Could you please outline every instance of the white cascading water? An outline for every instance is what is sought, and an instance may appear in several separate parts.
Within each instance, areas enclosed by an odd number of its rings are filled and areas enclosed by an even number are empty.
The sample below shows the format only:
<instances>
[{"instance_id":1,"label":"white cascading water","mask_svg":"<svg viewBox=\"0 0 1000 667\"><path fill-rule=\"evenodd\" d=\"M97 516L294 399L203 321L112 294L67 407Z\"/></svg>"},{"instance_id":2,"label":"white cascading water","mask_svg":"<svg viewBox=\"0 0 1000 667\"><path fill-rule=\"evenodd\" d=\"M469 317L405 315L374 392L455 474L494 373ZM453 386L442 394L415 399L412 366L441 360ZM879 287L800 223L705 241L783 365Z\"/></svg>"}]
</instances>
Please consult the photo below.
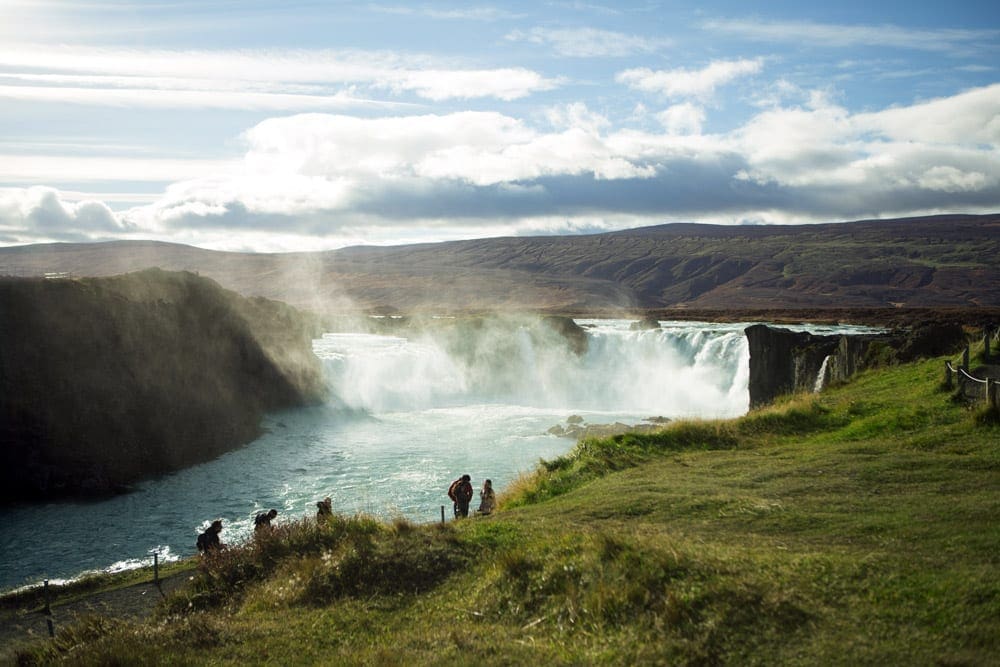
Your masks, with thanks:
<instances>
[{"instance_id":1,"label":"white cascading water","mask_svg":"<svg viewBox=\"0 0 1000 667\"><path fill-rule=\"evenodd\" d=\"M819 370L814 384L813 393L820 393L824 386L826 379L827 368L830 357L830 355L826 355L823 360Z\"/></svg>"},{"instance_id":2,"label":"white cascading water","mask_svg":"<svg viewBox=\"0 0 1000 667\"><path fill-rule=\"evenodd\" d=\"M293 410L268 417L262 438L212 461L137 485L134 493L89 503L57 502L12 507L6 514L5 530L0 533L0 588L76 575L83 571L128 567L150 562L149 550L159 549L165 560L193 554L196 535L212 518L224 519L223 542L237 542L251 535L253 514L271 506L279 510L277 522L314 514L316 501L330 495L336 512L366 512L385 518L401 515L416 521L438 521L449 481L469 472L477 486L489 476L499 490L539 462L566 453L575 443L546 433L575 413L591 424L616 422L636 423L647 417L733 417L747 411L748 351L743 325L666 322L658 330L632 331L628 320L579 320L588 333L588 352L577 358L557 336L543 342L523 331L503 333L503 348L488 345L461 359L450 356L445 345L429 336L409 338L366 334L328 334L313 345L327 369L333 398L328 406Z\"/></svg>"},{"instance_id":3,"label":"white cascading water","mask_svg":"<svg viewBox=\"0 0 1000 667\"><path fill-rule=\"evenodd\" d=\"M497 403L538 408L654 416L728 417L747 411L748 351L742 325L710 325L686 323L667 323L659 330L630 331L628 321L581 320L588 333L588 351L579 358L564 346L537 346L525 332L518 334L517 355L504 358L502 365L451 358L443 346L428 338L413 339L367 334L327 334L313 345L318 356L325 360L334 393L350 408L372 413L414 411L468 404Z\"/></svg>"}]
</instances>

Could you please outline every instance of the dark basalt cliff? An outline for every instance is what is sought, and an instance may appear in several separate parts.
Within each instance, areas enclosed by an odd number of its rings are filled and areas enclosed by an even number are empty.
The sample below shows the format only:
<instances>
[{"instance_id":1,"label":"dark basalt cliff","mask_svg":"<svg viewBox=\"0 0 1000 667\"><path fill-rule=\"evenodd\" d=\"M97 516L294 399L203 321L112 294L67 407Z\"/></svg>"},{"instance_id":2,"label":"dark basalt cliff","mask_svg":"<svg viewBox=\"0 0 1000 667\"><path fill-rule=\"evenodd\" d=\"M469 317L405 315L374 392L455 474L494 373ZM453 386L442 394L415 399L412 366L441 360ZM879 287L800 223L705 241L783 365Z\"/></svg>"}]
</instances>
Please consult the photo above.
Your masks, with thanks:
<instances>
[{"instance_id":1,"label":"dark basalt cliff","mask_svg":"<svg viewBox=\"0 0 1000 667\"><path fill-rule=\"evenodd\" d=\"M954 323L930 323L910 330L881 334L845 335L818 335L763 325L753 325L745 330L749 347L749 393L751 410L765 405L782 395L814 390L822 372L821 385L846 381L856 373L866 369L928 356L939 356L953 352L965 343L966 337L962 327Z\"/></svg>"},{"instance_id":2,"label":"dark basalt cliff","mask_svg":"<svg viewBox=\"0 0 1000 667\"><path fill-rule=\"evenodd\" d=\"M834 335L822 336L759 324L748 327L745 331L748 341L750 357L748 383L751 409L765 405L781 395L795 393L814 386L824 359L838 348L839 337Z\"/></svg>"},{"instance_id":3,"label":"dark basalt cliff","mask_svg":"<svg viewBox=\"0 0 1000 667\"><path fill-rule=\"evenodd\" d=\"M311 338L317 333L307 316L284 304L259 298L248 299L222 289L217 283L190 273L169 273L155 269L117 277L79 280L11 279L0 281L0 500L106 493L122 489L133 482L213 458L257 437L264 412L316 401L323 393L319 361L311 351Z\"/></svg>"}]
</instances>

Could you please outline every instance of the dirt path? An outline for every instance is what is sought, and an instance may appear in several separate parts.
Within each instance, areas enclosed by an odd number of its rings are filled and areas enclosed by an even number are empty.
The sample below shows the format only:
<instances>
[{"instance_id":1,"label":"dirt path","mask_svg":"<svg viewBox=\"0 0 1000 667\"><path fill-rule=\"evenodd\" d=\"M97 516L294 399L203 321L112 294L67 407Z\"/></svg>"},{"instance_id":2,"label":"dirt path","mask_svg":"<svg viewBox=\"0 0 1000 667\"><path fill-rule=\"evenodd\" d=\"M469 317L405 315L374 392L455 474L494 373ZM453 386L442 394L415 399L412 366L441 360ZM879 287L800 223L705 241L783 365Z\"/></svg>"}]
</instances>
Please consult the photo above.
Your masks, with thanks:
<instances>
[{"instance_id":1,"label":"dirt path","mask_svg":"<svg viewBox=\"0 0 1000 667\"><path fill-rule=\"evenodd\" d=\"M160 590L151 582L141 583L118 589L94 593L64 603L56 602L51 605L51 617L38 609L0 609L0 663L8 659L14 646L19 642L48 638L49 633L47 620L51 620L57 635L60 628L72 623L79 615L98 614L114 618L137 619L148 617L163 597L186 584L194 573L185 571L160 579Z\"/></svg>"}]
</instances>

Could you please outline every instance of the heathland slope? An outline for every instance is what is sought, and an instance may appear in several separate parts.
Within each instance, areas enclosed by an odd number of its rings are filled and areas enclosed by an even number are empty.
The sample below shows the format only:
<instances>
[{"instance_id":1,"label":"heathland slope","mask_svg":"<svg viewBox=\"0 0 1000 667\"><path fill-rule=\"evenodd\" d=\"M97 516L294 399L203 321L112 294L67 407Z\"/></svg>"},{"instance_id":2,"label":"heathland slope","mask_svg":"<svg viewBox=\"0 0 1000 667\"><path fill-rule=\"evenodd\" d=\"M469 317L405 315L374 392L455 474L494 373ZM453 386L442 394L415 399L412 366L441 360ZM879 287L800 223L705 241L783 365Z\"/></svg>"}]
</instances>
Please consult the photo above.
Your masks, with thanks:
<instances>
[{"instance_id":1,"label":"heathland slope","mask_svg":"<svg viewBox=\"0 0 1000 667\"><path fill-rule=\"evenodd\" d=\"M1000 307L1000 214L976 216L964 215L790 226L733 226L670 224L595 235L498 238L391 247L355 247L326 252L271 255L212 252L183 246L148 242L43 245L0 249L0 273L20 275L67 272L77 275L106 275L150 267L199 272L240 293L279 299L297 306L326 311L352 309L412 312L419 310L539 310L580 313L626 309L744 310L784 308L788 309L957 308Z\"/></svg>"},{"instance_id":2,"label":"heathland slope","mask_svg":"<svg viewBox=\"0 0 1000 667\"><path fill-rule=\"evenodd\" d=\"M194 274L151 270L112 278L60 279L17 278L0 280L0 499L106 492L147 476L165 473L212 457L256 438L263 412L319 399L323 388L318 361L311 351L312 322L287 305L263 299L246 299Z\"/></svg>"},{"instance_id":3,"label":"heathland slope","mask_svg":"<svg viewBox=\"0 0 1000 667\"><path fill-rule=\"evenodd\" d=\"M942 357L861 374L847 384L727 421L671 423L659 433L583 441L567 456L549 462L503 494L498 513L445 525L382 524L365 517L336 517L322 526L310 518L288 523L202 562L191 586L169 597L155 622L140 623L90 618L20 656L21 664L48 663L64 656L79 664L456 664L962 664L994 664L1000 648L1000 440L997 414L958 402L941 384Z\"/></svg>"}]
</instances>

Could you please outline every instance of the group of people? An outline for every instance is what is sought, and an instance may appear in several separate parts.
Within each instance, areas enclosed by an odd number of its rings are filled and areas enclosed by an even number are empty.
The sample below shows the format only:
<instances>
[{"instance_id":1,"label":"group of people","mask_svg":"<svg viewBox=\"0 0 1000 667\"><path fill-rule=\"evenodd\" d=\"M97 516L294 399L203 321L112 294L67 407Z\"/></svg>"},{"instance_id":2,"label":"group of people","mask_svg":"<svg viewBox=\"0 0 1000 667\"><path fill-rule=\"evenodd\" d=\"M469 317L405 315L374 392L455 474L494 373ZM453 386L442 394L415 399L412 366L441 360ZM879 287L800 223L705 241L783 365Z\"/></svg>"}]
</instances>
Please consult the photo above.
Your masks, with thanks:
<instances>
[{"instance_id":1,"label":"group of people","mask_svg":"<svg viewBox=\"0 0 1000 667\"><path fill-rule=\"evenodd\" d=\"M454 517L468 517L470 503L474 494L470 475L466 474L453 481L448 490L448 496L453 502ZM488 515L496 508L496 497L490 479L486 479L482 488L479 493L480 497L480 505L476 512L477 514Z\"/></svg>"},{"instance_id":2,"label":"group of people","mask_svg":"<svg viewBox=\"0 0 1000 667\"><path fill-rule=\"evenodd\" d=\"M452 500L455 517L468 517L470 503L474 494L470 475L465 474L451 484L448 491L448 496ZM207 529L198 536L196 545L199 552L206 553L217 551L223 547L220 537L223 526L222 520L218 519L213 521ZM496 499L491 480L487 479L479 493L480 505L475 513L485 515L492 513L496 506ZM254 519L255 534L270 529L272 520L278 515L278 511L273 508L265 512L258 513ZM316 520L321 523L332 517L332 501L329 496L316 503L317 509Z\"/></svg>"},{"instance_id":3,"label":"group of people","mask_svg":"<svg viewBox=\"0 0 1000 667\"><path fill-rule=\"evenodd\" d=\"M214 552L225 546L221 541L220 536L223 526L221 518L213 521L205 531L199 534L196 544L198 551L204 553ZM272 521L277 517L278 511L273 508L267 511L256 514L254 518L254 528L255 534L270 530ZM317 509L316 520L322 524L333 515L332 506L332 500L329 496L316 503Z\"/></svg>"}]
</instances>

